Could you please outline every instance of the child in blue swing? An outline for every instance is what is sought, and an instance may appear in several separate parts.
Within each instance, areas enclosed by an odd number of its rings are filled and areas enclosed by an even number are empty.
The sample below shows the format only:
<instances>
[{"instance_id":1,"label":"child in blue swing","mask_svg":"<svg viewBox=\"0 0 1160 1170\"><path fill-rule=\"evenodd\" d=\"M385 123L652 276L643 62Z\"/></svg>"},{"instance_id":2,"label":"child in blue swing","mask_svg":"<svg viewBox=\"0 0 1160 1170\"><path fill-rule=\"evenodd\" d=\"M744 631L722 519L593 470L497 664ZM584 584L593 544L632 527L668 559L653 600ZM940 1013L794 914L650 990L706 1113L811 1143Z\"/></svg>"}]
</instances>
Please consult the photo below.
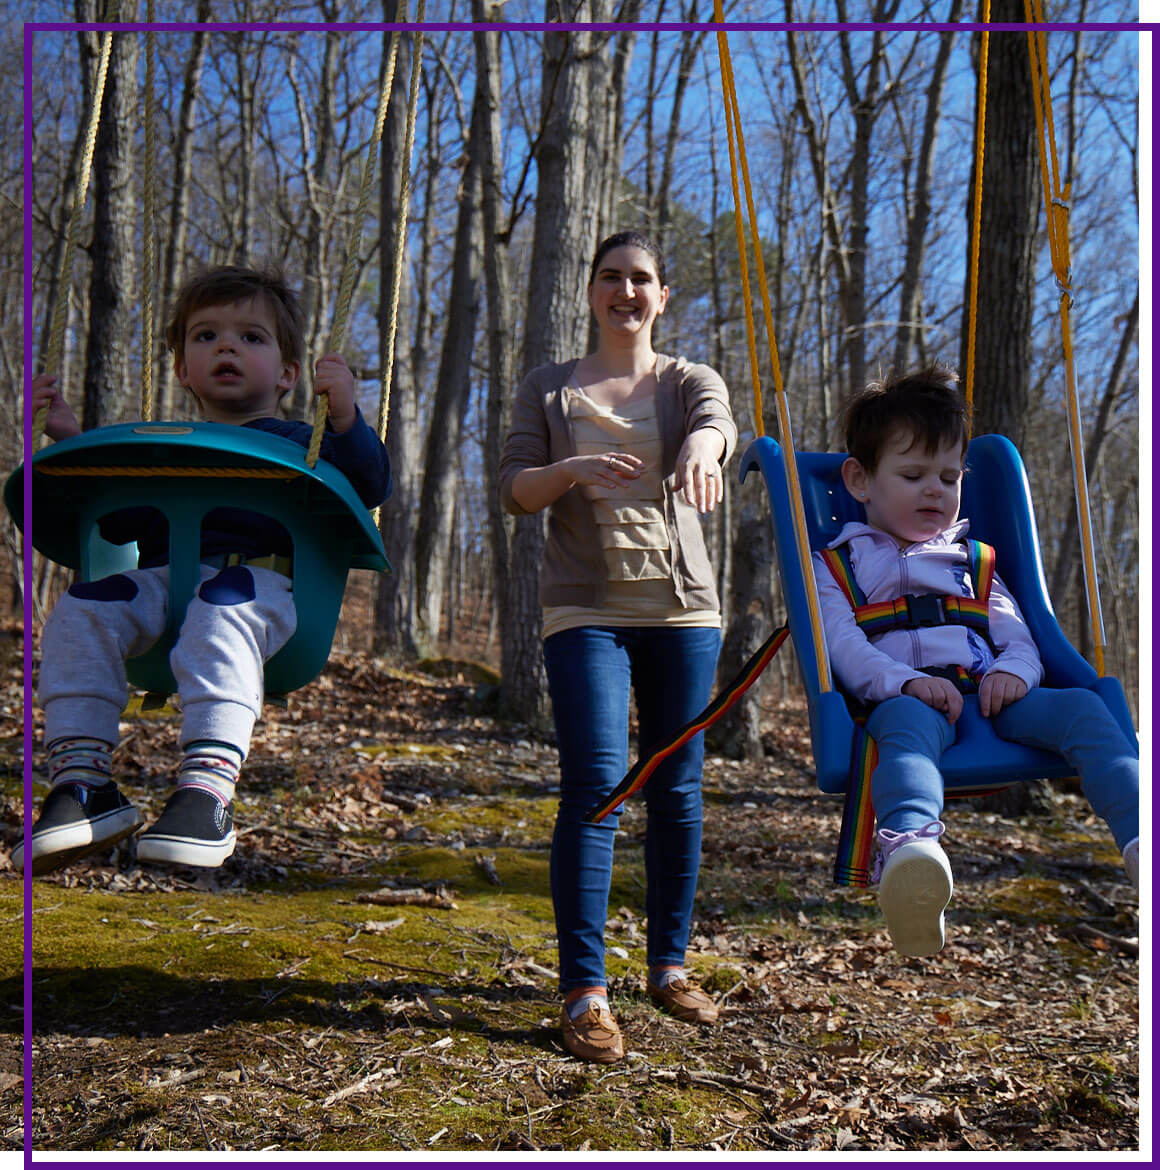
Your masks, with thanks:
<instances>
[{"instance_id":1,"label":"child in blue swing","mask_svg":"<svg viewBox=\"0 0 1160 1170\"><path fill-rule=\"evenodd\" d=\"M246 509L242 506L211 512L201 534L200 586L191 601L170 659L182 706L181 761L176 787L158 821L138 837L137 856L144 860L203 867L219 867L235 849L232 798L263 698L263 664L285 644L296 629L288 532L274 520ZM143 820L112 779L111 758L128 693L124 660L144 653L166 629L168 604L168 530L161 514L145 506L115 512L101 521L101 535L114 543L138 542L138 569L70 587L43 627L39 696L44 712L50 790L28 839L32 873L47 873L136 832ZM280 402L299 380L304 354L304 318L296 297L277 272L229 266L213 268L192 279L180 292L166 336L178 380L192 393L205 420L278 434L308 447L312 427L276 416ZM340 354L326 354L316 364L315 391L328 399L328 422L320 456L343 472L368 508L380 504L391 492L387 450L357 409L354 377ZM81 429L49 372L32 380L27 407L32 412L47 404L46 433L55 440L77 435ZM24 870L24 842L11 853L14 869Z\"/></svg>"},{"instance_id":2,"label":"child in blue swing","mask_svg":"<svg viewBox=\"0 0 1160 1170\"><path fill-rule=\"evenodd\" d=\"M848 695L871 708L865 728L878 743L879 759L871 781L879 850L878 897L895 950L908 957L935 954L944 945L944 911L953 890L952 870L941 846L943 793L939 759L953 741L964 694L977 692L980 710L1002 738L1059 753L1076 769L1092 808L1108 823L1132 881L1139 884L1138 753L1096 693L1083 689L1043 689L1040 657L1014 599L996 575L982 619L869 633L858 622L832 562L816 552L815 569L830 660L837 679ZM958 518L967 433L967 411L953 369L939 365L872 385L849 404L846 413L847 459L841 468L844 485L865 508L866 523L847 523L831 544L871 605L909 595L976 597L965 538L969 522Z\"/></svg>"}]
</instances>

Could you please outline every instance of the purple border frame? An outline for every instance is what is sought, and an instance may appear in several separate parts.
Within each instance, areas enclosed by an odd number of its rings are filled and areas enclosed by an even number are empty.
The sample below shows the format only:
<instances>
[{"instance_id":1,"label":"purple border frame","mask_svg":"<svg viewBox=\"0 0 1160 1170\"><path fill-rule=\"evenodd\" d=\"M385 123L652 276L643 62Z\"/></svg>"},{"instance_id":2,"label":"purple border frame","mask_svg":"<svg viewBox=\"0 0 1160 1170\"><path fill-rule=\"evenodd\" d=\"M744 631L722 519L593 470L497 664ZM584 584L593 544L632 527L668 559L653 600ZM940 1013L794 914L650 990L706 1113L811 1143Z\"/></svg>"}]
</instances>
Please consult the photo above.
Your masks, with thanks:
<instances>
[{"instance_id":1,"label":"purple border frame","mask_svg":"<svg viewBox=\"0 0 1160 1170\"><path fill-rule=\"evenodd\" d=\"M497 23L459 22L330 23L316 22L229 23L161 22L117 25L55 21L23 24L23 232L23 372L26 387L33 376L32 270L27 261L34 231L28 193L33 184L33 123L32 82L35 33L121 32L128 33L326 32L377 33L416 29L426 32L615 32L627 28L642 32L678 32L775 33L794 28L798 32L873 32L883 26L870 22L765 22L761 21L592 23L518 21ZM26 652L22 654L23 710L23 823L26 833L32 821L32 761L33 757L32 660L27 652L27 635L33 623L32 590L32 420L26 408L23 414L23 614ZM23 1014L23 1162L28 1170L33 1166L32 1127L33 1092L32 955L32 873L27 866L23 875ZM1160 22L1132 22L982 23L971 21L959 23L903 21L886 26L895 32L1027 32L1039 29L1057 33L1078 30L1143 34L1160 32ZM201 1163L183 1158L179 1163L154 1161L132 1158L132 1166L219 1165L220 1161ZM1152 169L1153 199L1160 188L1160 161L1153 150ZM1160 239L1152 238L1152 268L1160 267ZM1153 413L1152 442L1155 449L1160 429ZM1155 67L1155 40L1149 40L1147 50ZM450 1164L447 1158L431 1157L422 1161ZM407 1165L406 1158L374 1159ZM1153 336L1158 310L1153 302ZM349 1163L327 1161L328 1168ZM1153 694L1152 712L1155 725L1156 701Z\"/></svg>"}]
</instances>

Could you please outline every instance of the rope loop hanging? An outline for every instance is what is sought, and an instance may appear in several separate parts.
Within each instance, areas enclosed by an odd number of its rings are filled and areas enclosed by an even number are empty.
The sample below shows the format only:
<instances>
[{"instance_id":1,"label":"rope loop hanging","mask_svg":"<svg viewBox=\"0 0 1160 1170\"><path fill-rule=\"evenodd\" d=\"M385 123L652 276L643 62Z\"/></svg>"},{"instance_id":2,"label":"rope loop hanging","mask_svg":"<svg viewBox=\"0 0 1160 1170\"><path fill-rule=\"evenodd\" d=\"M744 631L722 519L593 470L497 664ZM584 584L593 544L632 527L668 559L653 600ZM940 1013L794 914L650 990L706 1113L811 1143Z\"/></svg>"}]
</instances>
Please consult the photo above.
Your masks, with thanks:
<instances>
[{"instance_id":1,"label":"rope loop hanging","mask_svg":"<svg viewBox=\"0 0 1160 1170\"><path fill-rule=\"evenodd\" d=\"M972 425L975 371L981 220L987 103L989 48L989 30L985 29L981 32L976 118L975 153L974 163L975 175L973 190L969 263L969 288L967 302L967 335L966 358L963 383L967 412L968 439ZM982 21L985 25L990 23L990 0L983 0Z\"/></svg>"},{"instance_id":2,"label":"rope loop hanging","mask_svg":"<svg viewBox=\"0 0 1160 1170\"><path fill-rule=\"evenodd\" d=\"M345 341L357 270L359 246L377 167L378 156L395 76L401 30L397 28L391 32L387 60L380 86L378 103L363 169L358 202L348 235L336 309L327 343L328 353L341 349ZM395 232L391 287L388 310L389 329L386 349L389 363L393 361L395 329L401 280L395 278L396 270L401 276L402 252L407 214L407 202L402 198ZM401 187L403 193L409 193L409 169L417 105L418 79L421 68L422 31L416 30L412 61L411 96L408 109L407 140L404 146ZM315 401L312 435L307 454L307 465L313 467L319 458L329 404L321 394ZM379 415L379 438L385 439L386 401L389 396L390 374L388 369L381 383ZM424 18L425 1L420 0L417 16L420 24ZM378 508L374 512L377 524Z\"/></svg>"},{"instance_id":3,"label":"rope loop hanging","mask_svg":"<svg viewBox=\"0 0 1160 1170\"><path fill-rule=\"evenodd\" d=\"M385 360L382 374L378 431L380 439L385 439L389 416L389 406L405 248L405 240L411 190L410 163L414 145L421 74L421 59L423 36L421 29L417 29L413 36L411 76L403 153L404 164L400 174L399 207L394 233L393 256L385 345ZM421 24L425 13L425 0L419 0L417 16Z\"/></svg>"},{"instance_id":4,"label":"rope loop hanging","mask_svg":"<svg viewBox=\"0 0 1160 1170\"><path fill-rule=\"evenodd\" d=\"M721 28L717 34L724 97L734 199L734 211L754 395L755 428L759 436L764 434L762 402L744 232L738 186L738 169L743 177L752 244L762 300L775 392L774 398L781 440L787 453L786 466L798 559L809 586L807 591L817 673L824 691L834 690L827 645L821 619L787 397L781 371L759 232L741 126L739 107L726 32ZM717 24L724 24L722 0L714 0L714 18Z\"/></svg>"},{"instance_id":5,"label":"rope loop hanging","mask_svg":"<svg viewBox=\"0 0 1160 1170\"><path fill-rule=\"evenodd\" d=\"M147 0L147 18L150 28L145 34L146 55L144 105L143 246L142 261L141 316L142 335L141 358L141 417L143 421L152 421L154 404L154 312L156 212L155 64L155 36L151 27L154 22L154 0Z\"/></svg>"},{"instance_id":6,"label":"rope loop hanging","mask_svg":"<svg viewBox=\"0 0 1160 1170\"><path fill-rule=\"evenodd\" d=\"M59 370L62 361L70 295L70 278L83 209L87 196L111 52L113 32L109 30L101 35L98 65L85 126L81 158L72 205L68 219L64 243L56 272L55 297L48 338L41 368L47 371ZM34 417L31 432L30 449L35 451L44 433L48 411L47 405L41 407Z\"/></svg>"},{"instance_id":7,"label":"rope loop hanging","mask_svg":"<svg viewBox=\"0 0 1160 1170\"><path fill-rule=\"evenodd\" d=\"M1106 642L1095 557L1094 540L1070 317L1073 300L1071 284L1072 277L1069 238L1070 184L1062 181L1056 141L1047 55L1046 33L1041 29L1027 32L1038 140L1039 157L1051 261L1059 298L1060 327L1066 382L1066 399L1073 484L1082 559L1088 617L1092 636L1094 664L1099 675L1104 677ZM1043 23L1042 0L1025 0L1025 17L1029 23Z\"/></svg>"}]
</instances>

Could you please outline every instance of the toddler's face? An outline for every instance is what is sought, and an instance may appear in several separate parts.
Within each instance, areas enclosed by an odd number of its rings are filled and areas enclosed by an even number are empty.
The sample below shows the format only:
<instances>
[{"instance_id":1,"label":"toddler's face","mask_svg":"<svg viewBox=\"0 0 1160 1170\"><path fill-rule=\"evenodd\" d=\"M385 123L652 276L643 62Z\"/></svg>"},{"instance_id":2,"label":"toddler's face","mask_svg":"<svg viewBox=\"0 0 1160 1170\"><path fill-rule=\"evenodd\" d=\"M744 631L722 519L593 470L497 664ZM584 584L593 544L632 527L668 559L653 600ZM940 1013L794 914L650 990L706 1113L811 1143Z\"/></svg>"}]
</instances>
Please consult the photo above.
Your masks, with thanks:
<instances>
[{"instance_id":1,"label":"toddler's face","mask_svg":"<svg viewBox=\"0 0 1160 1170\"><path fill-rule=\"evenodd\" d=\"M868 523L890 534L903 546L930 539L951 526L958 518L962 473L962 448L959 442L947 443L932 454L907 430L893 433L886 444L873 473L868 473L854 460L848 460L854 467L849 475L842 469L848 488L865 506Z\"/></svg>"},{"instance_id":2,"label":"toddler's face","mask_svg":"<svg viewBox=\"0 0 1160 1170\"><path fill-rule=\"evenodd\" d=\"M259 296L231 304L206 306L194 311L186 322L183 359L174 365L178 379L196 395L207 420L236 423L273 415L283 394L296 383L299 371L297 362L284 362L278 345L274 312Z\"/></svg>"}]
</instances>

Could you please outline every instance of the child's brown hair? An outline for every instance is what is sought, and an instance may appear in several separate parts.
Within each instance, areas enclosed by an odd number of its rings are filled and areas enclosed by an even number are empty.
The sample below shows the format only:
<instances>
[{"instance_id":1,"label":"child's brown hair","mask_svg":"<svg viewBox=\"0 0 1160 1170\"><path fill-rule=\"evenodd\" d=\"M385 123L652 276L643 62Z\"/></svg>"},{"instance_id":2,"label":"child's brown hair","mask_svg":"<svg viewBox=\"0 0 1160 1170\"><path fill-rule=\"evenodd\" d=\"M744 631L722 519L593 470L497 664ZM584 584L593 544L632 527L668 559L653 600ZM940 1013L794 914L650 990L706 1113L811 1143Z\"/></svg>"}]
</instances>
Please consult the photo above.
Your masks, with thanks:
<instances>
[{"instance_id":1,"label":"child's brown hair","mask_svg":"<svg viewBox=\"0 0 1160 1170\"><path fill-rule=\"evenodd\" d=\"M296 294L288 286L281 271L273 267L260 269L238 266L218 266L201 272L186 282L179 291L165 335L166 344L178 361L183 361L186 324L192 314L202 308L219 305L230 305L256 297L269 307L274 317L276 337L282 359L302 365L304 358L305 319Z\"/></svg>"},{"instance_id":2,"label":"child's brown hair","mask_svg":"<svg viewBox=\"0 0 1160 1170\"><path fill-rule=\"evenodd\" d=\"M844 415L847 452L869 472L873 472L890 437L900 431L908 433L932 455L943 445L961 441L964 455L968 439L969 410L958 388L958 373L950 366L936 362L923 369L872 383L847 404Z\"/></svg>"}]
</instances>

